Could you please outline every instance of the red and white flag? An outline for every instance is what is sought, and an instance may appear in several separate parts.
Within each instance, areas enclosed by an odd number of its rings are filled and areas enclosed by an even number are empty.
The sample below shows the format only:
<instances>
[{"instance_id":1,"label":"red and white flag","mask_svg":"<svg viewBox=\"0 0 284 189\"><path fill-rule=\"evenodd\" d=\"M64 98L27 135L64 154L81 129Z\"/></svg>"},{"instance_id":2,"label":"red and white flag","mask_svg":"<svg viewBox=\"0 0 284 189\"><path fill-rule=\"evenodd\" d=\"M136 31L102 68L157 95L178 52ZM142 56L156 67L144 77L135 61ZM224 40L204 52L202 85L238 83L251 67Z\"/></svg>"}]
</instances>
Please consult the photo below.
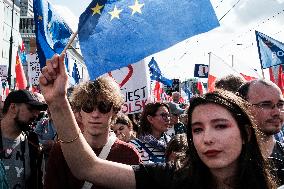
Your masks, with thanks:
<instances>
[{"instance_id":1,"label":"red and white flag","mask_svg":"<svg viewBox=\"0 0 284 189\"><path fill-rule=\"evenodd\" d=\"M282 65L276 65L278 66L274 66L269 68L270 80L276 84L277 84L280 89L281 89L283 95L284 93L284 78L283 69Z\"/></svg>"}]
</instances>

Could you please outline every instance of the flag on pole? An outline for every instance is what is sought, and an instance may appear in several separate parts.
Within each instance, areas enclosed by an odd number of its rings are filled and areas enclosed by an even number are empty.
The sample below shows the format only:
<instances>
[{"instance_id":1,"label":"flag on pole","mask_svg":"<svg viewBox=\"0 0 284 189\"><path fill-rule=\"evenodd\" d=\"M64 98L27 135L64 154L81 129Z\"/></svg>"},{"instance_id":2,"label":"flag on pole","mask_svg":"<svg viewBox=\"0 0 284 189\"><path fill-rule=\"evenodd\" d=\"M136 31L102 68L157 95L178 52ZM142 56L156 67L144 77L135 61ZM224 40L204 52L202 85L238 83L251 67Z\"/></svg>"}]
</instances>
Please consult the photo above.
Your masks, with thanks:
<instances>
[{"instance_id":1,"label":"flag on pole","mask_svg":"<svg viewBox=\"0 0 284 189\"><path fill-rule=\"evenodd\" d=\"M270 80L276 84L281 90L283 95L284 93L284 78L283 69L283 65L276 65L278 66L274 66L269 68Z\"/></svg>"},{"instance_id":2,"label":"flag on pole","mask_svg":"<svg viewBox=\"0 0 284 189\"><path fill-rule=\"evenodd\" d=\"M255 30L257 44L258 48L259 57L262 69L268 68L277 65L284 64L284 43L283 43L268 36L260 32L256 31Z\"/></svg>"},{"instance_id":3,"label":"flag on pole","mask_svg":"<svg viewBox=\"0 0 284 189\"><path fill-rule=\"evenodd\" d=\"M34 17L36 30L36 35L37 51L40 62L41 67L45 66L46 62L46 59L50 59L55 53L60 54L63 50L67 44L72 33L72 31L68 25L64 21L54 9L52 5L48 1L44 0L33 0Z\"/></svg>"},{"instance_id":4,"label":"flag on pole","mask_svg":"<svg viewBox=\"0 0 284 189\"><path fill-rule=\"evenodd\" d=\"M172 80L168 79L163 76L159 67L157 63L154 59L154 57L152 57L152 58L148 65L150 72L150 78L153 80L155 80L164 84L164 85L171 86L172 86L173 82Z\"/></svg>"},{"instance_id":5,"label":"flag on pole","mask_svg":"<svg viewBox=\"0 0 284 189\"><path fill-rule=\"evenodd\" d=\"M209 0L124 0L117 1L111 0L93 0L84 13L81 14L78 28L80 45L84 59L90 74L90 78L94 79L99 76L110 71L118 69L137 62L150 55L168 48L175 44L195 35L211 30L219 25L216 15Z\"/></svg>"},{"instance_id":6,"label":"flag on pole","mask_svg":"<svg viewBox=\"0 0 284 189\"><path fill-rule=\"evenodd\" d=\"M216 80L221 78L230 74L242 77L243 78L241 74L231 66L224 61L224 60L212 53L210 53L210 59L211 61L209 66L208 81L208 91L210 92L214 91L215 87L215 82Z\"/></svg>"},{"instance_id":7,"label":"flag on pole","mask_svg":"<svg viewBox=\"0 0 284 189\"><path fill-rule=\"evenodd\" d=\"M154 89L154 94L156 101L156 102L160 102L161 100L161 95L162 91L160 90L162 90L160 82L156 81Z\"/></svg>"},{"instance_id":8,"label":"flag on pole","mask_svg":"<svg viewBox=\"0 0 284 189\"><path fill-rule=\"evenodd\" d=\"M16 60L15 68L16 78L16 87L19 89L26 89L27 85L27 81L26 76L24 72L24 71L20 58L18 54L18 53L17 51Z\"/></svg>"},{"instance_id":9,"label":"flag on pole","mask_svg":"<svg viewBox=\"0 0 284 189\"><path fill-rule=\"evenodd\" d=\"M26 65L27 64L27 60L26 55L24 42L22 40L22 44L21 47L19 51L19 54L22 65Z\"/></svg>"},{"instance_id":10,"label":"flag on pole","mask_svg":"<svg viewBox=\"0 0 284 189\"><path fill-rule=\"evenodd\" d=\"M205 92L204 86L201 80L198 80L197 83L197 88L199 92L200 95L203 95Z\"/></svg>"}]
</instances>

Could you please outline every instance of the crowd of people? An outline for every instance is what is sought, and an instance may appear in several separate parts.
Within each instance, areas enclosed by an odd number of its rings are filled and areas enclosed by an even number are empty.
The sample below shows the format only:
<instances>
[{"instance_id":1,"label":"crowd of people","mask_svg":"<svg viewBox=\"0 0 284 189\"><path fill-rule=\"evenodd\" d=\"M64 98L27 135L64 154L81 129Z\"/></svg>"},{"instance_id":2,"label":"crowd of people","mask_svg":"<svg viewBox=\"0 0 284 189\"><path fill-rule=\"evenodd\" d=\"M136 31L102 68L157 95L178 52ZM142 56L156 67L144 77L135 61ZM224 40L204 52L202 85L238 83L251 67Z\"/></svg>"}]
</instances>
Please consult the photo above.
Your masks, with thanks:
<instances>
[{"instance_id":1,"label":"crowd of people","mask_svg":"<svg viewBox=\"0 0 284 189\"><path fill-rule=\"evenodd\" d=\"M72 89L68 89L68 78L64 62L64 55L56 56L47 61L40 77L41 93L33 93L26 90L16 90L11 92L4 101L1 122L0 137L1 158L0 165L0 188L55 189L69 188L73 189L86 188L143 189L147 188L164 189L196 188L205 189L218 188L227 189L231 188L238 189L248 188L265 189L275 189L284 185L284 149L282 129L283 123L284 100L282 92L276 84L263 79L254 80L247 82L236 76L230 75L215 82L216 91L193 97L188 104L181 104L179 100L181 95L177 92L172 93L172 102L148 102L140 114L127 115L120 112L124 99L117 84L111 77L100 77L93 81L87 81L79 84Z\"/></svg>"}]
</instances>

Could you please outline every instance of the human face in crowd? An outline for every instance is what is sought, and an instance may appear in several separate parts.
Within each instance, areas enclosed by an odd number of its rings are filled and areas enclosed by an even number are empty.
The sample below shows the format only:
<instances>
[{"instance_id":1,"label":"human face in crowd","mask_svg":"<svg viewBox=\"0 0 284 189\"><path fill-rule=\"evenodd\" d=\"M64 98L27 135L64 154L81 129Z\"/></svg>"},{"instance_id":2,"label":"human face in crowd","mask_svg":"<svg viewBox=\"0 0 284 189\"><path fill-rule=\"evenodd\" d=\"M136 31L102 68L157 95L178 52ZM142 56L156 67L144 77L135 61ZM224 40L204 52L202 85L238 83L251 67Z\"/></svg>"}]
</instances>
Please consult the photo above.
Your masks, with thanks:
<instances>
[{"instance_id":1,"label":"human face in crowd","mask_svg":"<svg viewBox=\"0 0 284 189\"><path fill-rule=\"evenodd\" d=\"M188 119L188 115L186 114L181 114L180 117L180 121L185 125L187 125Z\"/></svg>"},{"instance_id":2,"label":"human face in crowd","mask_svg":"<svg viewBox=\"0 0 284 189\"><path fill-rule=\"evenodd\" d=\"M130 138L131 129L128 127L129 126L121 123L117 123L113 125L112 124L112 129L116 135L118 139L123 140L121 141L129 142Z\"/></svg>"},{"instance_id":3,"label":"human face in crowd","mask_svg":"<svg viewBox=\"0 0 284 189\"><path fill-rule=\"evenodd\" d=\"M162 133L167 131L169 126L170 126L170 114L166 106L161 106L158 110L154 116L148 116L148 121L151 123L152 127L152 134L155 133L161 135Z\"/></svg>"},{"instance_id":4,"label":"human face in crowd","mask_svg":"<svg viewBox=\"0 0 284 189\"><path fill-rule=\"evenodd\" d=\"M251 84L251 85L248 92L248 100L252 105L253 103L252 111L258 127L263 133L269 136L269 135L273 135L279 132L283 124L283 113L284 101L283 96L279 88L278 88L274 86L267 86L260 83L254 83L256 84Z\"/></svg>"},{"instance_id":5,"label":"human face in crowd","mask_svg":"<svg viewBox=\"0 0 284 189\"><path fill-rule=\"evenodd\" d=\"M114 115L112 108L111 107L107 113L107 111L103 111L99 109L97 104L95 107L88 107L86 108L82 107L80 112L81 118L80 122L82 123L83 131L84 129L84 134L87 134L92 136L96 136L108 133L109 132L111 120ZM98 104L100 103L99 101Z\"/></svg>"},{"instance_id":6,"label":"human face in crowd","mask_svg":"<svg viewBox=\"0 0 284 189\"><path fill-rule=\"evenodd\" d=\"M173 93L172 97L173 101L173 102L178 103L179 103L180 95L179 93Z\"/></svg>"},{"instance_id":7,"label":"human face in crowd","mask_svg":"<svg viewBox=\"0 0 284 189\"><path fill-rule=\"evenodd\" d=\"M174 125L178 123L179 121L179 116L175 114L171 114L171 118L170 121L171 125Z\"/></svg>"},{"instance_id":8,"label":"human face in crowd","mask_svg":"<svg viewBox=\"0 0 284 189\"><path fill-rule=\"evenodd\" d=\"M236 121L228 110L219 105L214 104L210 103L211 104L206 104L197 106L194 110L192 114L192 130L193 142L199 157L203 162L211 171L223 169L234 171L237 166L237 162L242 150L242 141L240 131Z\"/></svg>"},{"instance_id":9,"label":"human face in crowd","mask_svg":"<svg viewBox=\"0 0 284 189\"><path fill-rule=\"evenodd\" d=\"M27 126L31 124L38 116L40 112L39 110L34 109L31 105L23 103L18 103L20 104L14 104L17 112L14 119L18 126ZM11 105L13 105L12 103Z\"/></svg>"}]
</instances>

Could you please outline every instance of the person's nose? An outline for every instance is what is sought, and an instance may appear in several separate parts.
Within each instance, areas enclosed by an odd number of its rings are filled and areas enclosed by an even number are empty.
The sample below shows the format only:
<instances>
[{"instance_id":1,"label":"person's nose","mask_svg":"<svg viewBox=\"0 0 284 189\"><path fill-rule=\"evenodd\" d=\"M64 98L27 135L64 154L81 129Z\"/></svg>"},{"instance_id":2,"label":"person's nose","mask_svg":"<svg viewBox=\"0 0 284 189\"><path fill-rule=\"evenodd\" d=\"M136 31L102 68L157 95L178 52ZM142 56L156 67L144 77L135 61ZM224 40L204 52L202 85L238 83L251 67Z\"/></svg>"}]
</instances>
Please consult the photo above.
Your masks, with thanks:
<instances>
[{"instance_id":1,"label":"person's nose","mask_svg":"<svg viewBox=\"0 0 284 189\"><path fill-rule=\"evenodd\" d=\"M209 145L213 144L214 142L214 137L212 131L210 129L206 129L204 130L204 134L203 138L204 144Z\"/></svg>"},{"instance_id":2,"label":"person's nose","mask_svg":"<svg viewBox=\"0 0 284 189\"><path fill-rule=\"evenodd\" d=\"M271 112L272 116L279 115L281 114L283 110L281 108L277 107L276 103L272 108Z\"/></svg>"},{"instance_id":3,"label":"person's nose","mask_svg":"<svg viewBox=\"0 0 284 189\"><path fill-rule=\"evenodd\" d=\"M100 117L98 116L102 113L97 109L99 108L94 108L94 109L91 113L92 117Z\"/></svg>"}]
</instances>

